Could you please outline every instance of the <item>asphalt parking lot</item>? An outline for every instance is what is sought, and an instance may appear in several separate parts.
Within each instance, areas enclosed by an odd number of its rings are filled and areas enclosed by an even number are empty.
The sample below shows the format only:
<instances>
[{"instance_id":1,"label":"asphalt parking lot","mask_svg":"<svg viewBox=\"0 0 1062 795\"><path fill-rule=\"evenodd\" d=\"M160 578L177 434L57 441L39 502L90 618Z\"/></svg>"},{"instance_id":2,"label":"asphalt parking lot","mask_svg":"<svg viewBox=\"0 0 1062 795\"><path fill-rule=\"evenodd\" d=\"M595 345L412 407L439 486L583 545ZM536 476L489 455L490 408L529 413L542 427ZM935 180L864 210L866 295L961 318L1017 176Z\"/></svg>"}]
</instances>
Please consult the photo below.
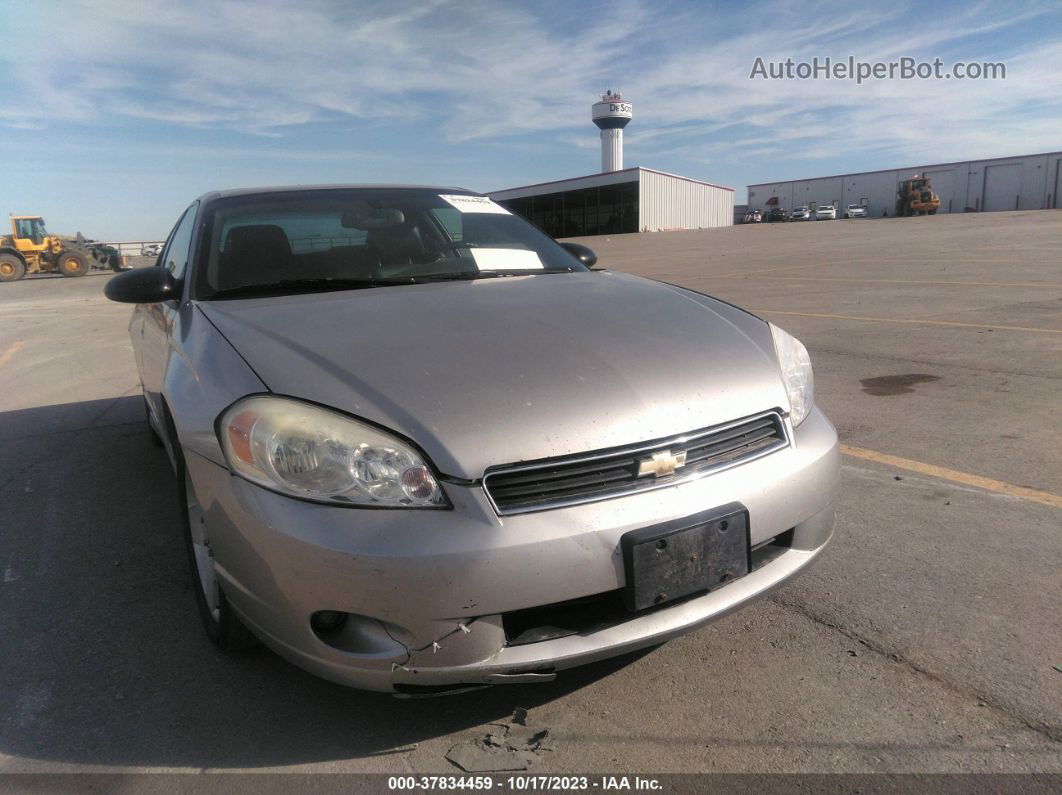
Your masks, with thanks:
<instances>
[{"instance_id":1,"label":"asphalt parking lot","mask_svg":"<svg viewBox=\"0 0 1062 795\"><path fill-rule=\"evenodd\" d=\"M1062 771L1062 212L1045 211L765 225L585 239L605 266L682 284L758 312L803 339L813 355L818 402L837 426L846 451L835 541L812 572L751 607L649 653L565 674L554 683L491 689L442 699L407 701L347 689L310 677L263 648L228 657L211 647L199 627L176 514L176 490L166 459L149 441L126 325L130 310L101 296L109 272L78 279L39 277L0 286L0 692L0 771L271 769L308 771L455 772L446 751L524 706L554 746L534 759L534 772L862 771L977 772Z\"/></svg>"}]
</instances>

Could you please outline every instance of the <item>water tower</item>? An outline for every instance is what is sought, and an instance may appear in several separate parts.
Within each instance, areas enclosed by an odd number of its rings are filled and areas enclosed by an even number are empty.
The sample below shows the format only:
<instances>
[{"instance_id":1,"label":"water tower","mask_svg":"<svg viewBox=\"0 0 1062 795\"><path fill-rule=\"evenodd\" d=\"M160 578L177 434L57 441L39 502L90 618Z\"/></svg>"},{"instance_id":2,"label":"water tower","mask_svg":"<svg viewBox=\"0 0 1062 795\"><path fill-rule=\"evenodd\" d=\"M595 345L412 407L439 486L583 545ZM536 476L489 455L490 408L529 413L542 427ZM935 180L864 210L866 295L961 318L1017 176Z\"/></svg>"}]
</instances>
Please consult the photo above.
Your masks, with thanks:
<instances>
[{"instance_id":1,"label":"water tower","mask_svg":"<svg viewBox=\"0 0 1062 795\"><path fill-rule=\"evenodd\" d=\"M632 103L624 101L620 93L609 90L592 107L592 120L600 130L601 143L602 173L623 170L623 128L632 120Z\"/></svg>"}]
</instances>

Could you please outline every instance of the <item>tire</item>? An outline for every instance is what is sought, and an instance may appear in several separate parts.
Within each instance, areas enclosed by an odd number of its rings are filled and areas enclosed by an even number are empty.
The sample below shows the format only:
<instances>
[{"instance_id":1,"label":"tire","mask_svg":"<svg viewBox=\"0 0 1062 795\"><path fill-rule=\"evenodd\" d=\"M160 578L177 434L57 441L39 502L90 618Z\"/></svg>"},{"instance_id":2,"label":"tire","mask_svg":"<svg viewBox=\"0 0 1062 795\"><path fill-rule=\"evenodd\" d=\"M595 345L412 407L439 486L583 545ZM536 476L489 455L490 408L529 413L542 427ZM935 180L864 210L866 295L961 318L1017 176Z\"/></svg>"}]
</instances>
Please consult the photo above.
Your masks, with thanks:
<instances>
[{"instance_id":1,"label":"tire","mask_svg":"<svg viewBox=\"0 0 1062 795\"><path fill-rule=\"evenodd\" d=\"M927 211L928 216L929 215L933 215L937 214L937 209L934 209Z\"/></svg>"},{"instance_id":2,"label":"tire","mask_svg":"<svg viewBox=\"0 0 1062 795\"><path fill-rule=\"evenodd\" d=\"M0 254L0 282L11 282L21 280L25 275L27 269L23 261L13 255L8 254Z\"/></svg>"},{"instance_id":3,"label":"tire","mask_svg":"<svg viewBox=\"0 0 1062 795\"><path fill-rule=\"evenodd\" d=\"M60 255L57 264L59 272L64 276L69 277L78 277L86 275L90 269L89 261L82 255L76 252L68 251Z\"/></svg>"},{"instance_id":4,"label":"tire","mask_svg":"<svg viewBox=\"0 0 1062 795\"><path fill-rule=\"evenodd\" d=\"M194 489L179 443L174 439L174 454L176 458L180 513L182 518L182 527L197 606L205 633L213 644L224 651L238 651L257 645L258 640L242 623L231 608L216 575L203 520L202 509L195 496Z\"/></svg>"}]
</instances>

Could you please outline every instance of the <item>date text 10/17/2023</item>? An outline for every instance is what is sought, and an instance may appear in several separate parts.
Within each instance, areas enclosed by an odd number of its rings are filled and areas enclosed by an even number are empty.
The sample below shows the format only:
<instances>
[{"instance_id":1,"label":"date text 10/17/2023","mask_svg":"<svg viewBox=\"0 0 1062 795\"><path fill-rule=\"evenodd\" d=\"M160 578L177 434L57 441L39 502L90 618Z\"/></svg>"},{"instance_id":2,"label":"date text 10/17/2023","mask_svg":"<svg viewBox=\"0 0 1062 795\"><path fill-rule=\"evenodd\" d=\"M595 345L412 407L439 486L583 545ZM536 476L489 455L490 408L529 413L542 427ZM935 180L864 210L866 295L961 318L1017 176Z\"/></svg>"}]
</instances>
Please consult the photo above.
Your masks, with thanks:
<instances>
[{"instance_id":1,"label":"date text 10/17/2023","mask_svg":"<svg viewBox=\"0 0 1062 795\"><path fill-rule=\"evenodd\" d=\"M531 775L524 774L503 776L481 775L428 775L392 776L388 778L388 790L395 791L437 790L441 791L456 790L489 791L493 790L522 792L537 791L661 791L662 785L658 779L650 777L615 775L584 776L580 775Z\"/></svg>"}]
</instances>

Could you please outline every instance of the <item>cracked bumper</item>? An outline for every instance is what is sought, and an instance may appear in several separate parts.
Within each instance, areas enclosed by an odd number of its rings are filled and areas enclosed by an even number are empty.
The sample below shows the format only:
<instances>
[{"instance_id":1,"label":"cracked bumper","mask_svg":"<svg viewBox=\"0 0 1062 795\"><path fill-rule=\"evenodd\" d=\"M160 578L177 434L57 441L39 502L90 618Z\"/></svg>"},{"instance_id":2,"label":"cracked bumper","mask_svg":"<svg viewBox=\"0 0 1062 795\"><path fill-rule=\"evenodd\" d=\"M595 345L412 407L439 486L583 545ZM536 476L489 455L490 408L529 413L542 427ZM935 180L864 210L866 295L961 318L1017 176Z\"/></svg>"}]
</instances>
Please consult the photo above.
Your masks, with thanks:
<instances>
[{"instance_id":1,"label":"cracked bumper","mask_svg":"<svg viewBox=\"0 0 1062 795\"><path fill-rule=\"evenodd\" d=\"M793 434L793 447L687 484L573 507L507 517L497 517L480 487L445 486L454 510L357 510L296 501L258 488L199 456L188 455L188 463L205 515L218 570L230 603L253 631L282 656L317 675L347 685L390 692L397 685L434 686L499 682L510 676L557 671L658 644L719 617L780 585L814 560L830 539L839 468L836 432L817 409ZM613 591L625 585L619 539L627 531L679 518L736 501L748 507L753 545L794 528L792 548L755 571L710 593L594 631L520 646L507 646L502 626L502 613ZM354 615L342 638L324 641L310 628L310 616L317 610L340 610Z\"/></svg>"}]
</instances>

